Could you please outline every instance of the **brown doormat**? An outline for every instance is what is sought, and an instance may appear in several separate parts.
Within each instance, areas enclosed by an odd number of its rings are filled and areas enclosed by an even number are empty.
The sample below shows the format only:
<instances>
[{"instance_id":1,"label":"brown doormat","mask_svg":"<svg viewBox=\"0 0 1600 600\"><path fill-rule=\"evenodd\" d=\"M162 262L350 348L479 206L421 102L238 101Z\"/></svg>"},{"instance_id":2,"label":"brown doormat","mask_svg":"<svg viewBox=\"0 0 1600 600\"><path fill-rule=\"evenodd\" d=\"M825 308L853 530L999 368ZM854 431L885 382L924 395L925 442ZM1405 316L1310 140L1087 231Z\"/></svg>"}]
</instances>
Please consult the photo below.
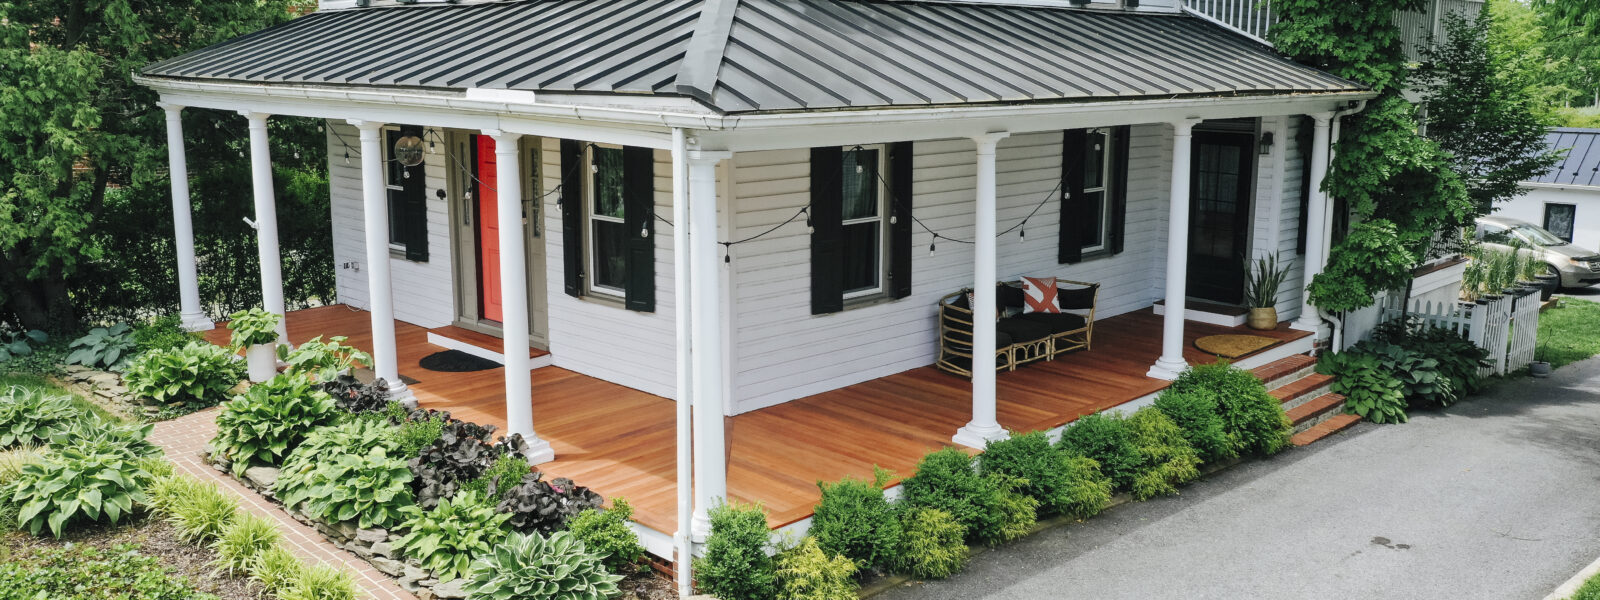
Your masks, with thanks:
<instances>
[{"instance_id":1,"label":"brown doormat","mask_svg":"<svg viewBox=\"0 0 1600 600\"><path fill-rule=\"evenodd\" d=\"M1216 335L1202 337L1194 341L1195 347L1210 354L1230 359L1239 357L1280 344L1280 340L1262 336L1243 334L1232 335Z\"/></svg>"}]
</instances>

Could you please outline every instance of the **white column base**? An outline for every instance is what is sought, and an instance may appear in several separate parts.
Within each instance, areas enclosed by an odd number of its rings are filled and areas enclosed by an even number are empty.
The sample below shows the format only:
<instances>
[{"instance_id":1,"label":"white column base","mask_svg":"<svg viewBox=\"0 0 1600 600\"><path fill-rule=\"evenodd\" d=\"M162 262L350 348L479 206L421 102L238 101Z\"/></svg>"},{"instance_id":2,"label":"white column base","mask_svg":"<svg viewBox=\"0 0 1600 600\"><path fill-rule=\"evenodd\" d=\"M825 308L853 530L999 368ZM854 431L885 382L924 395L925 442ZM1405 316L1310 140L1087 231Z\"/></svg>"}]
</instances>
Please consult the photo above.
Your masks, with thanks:
<instances>
[{"instance_id":1,"label":"white column base","mask_svg":"<svg viewBox=\"0 0 1600 600\"><path fill-rule=\"evenodd\" d=\"M1324 328L1320 319L1313 318L1309 319L1303 317L1297 319L1290 324L1291 329L1316 333L1320 335L1320 331Z\"/></svg>"},{"instance_id":2,"label":"white column base","mask_svg":"<svg viewBox=\"0 0 1600 600\"><path fill-rule=\"evenodd\" d=\"M952 438L953 443L978 449L985 449L988 442L1006 439L1010 436L1004 429L997 424L983 425L970 423L960 428Z\"/></svg>"},{"instance_id":3,"label":"white column base","mask_svg":"<svg viewBox=\"0 0 1600 600\"><path fill-rule=\"evenodd\" d=\"M1169 381L1175 380L1183 372L1190 367L1185 361L1172 361L1164 357L1157 360L1147 373L1148 377Z\"/></svg>"},{"instance_id":4,"label":"white column base","mask_svg":"<svg viewBox=\"0 0 1600 600\"><path fill-rule=\"evenodd\" d=\"M389 395L391 400L401 402L406 408L415 410L418 406L418 402L413 391L402 381L397 379L389 388Z\"/></svg>"},{"instance_id":5,"label":"white column base","mask_svg":"<svg viewBox=\"0 0 1600 600\"><path fill-rule=\"evenodd\" d=\"M203 331L208 331L215 328L215 323L202 313L185 313L180 316L180 326L186 331L192 332Z\"/></svg>"},{"instance_id":6,"label":"white column base","mask_svg":"<svg viewBox=\"0 0 1600 600\"><path fill-rule=\"evenodd\" d=\"M705 515L696 514L691 521L691 541L696 544L704 544L710 533L710 526L709 517Z\"/></svg>"},{"instance_id":7,"label":"white column base","mask_svg":"<svg viewBox=\"0 0 1600 600\"><path fill-rule=\"evenodd\" d=\"M546 441L536 436L530 437L525 436L523 440L527 443L528 449L526 457L530 465L537 465L553 461L555 458L555 453L551 445Z\"/></svg>"}]
</instances>

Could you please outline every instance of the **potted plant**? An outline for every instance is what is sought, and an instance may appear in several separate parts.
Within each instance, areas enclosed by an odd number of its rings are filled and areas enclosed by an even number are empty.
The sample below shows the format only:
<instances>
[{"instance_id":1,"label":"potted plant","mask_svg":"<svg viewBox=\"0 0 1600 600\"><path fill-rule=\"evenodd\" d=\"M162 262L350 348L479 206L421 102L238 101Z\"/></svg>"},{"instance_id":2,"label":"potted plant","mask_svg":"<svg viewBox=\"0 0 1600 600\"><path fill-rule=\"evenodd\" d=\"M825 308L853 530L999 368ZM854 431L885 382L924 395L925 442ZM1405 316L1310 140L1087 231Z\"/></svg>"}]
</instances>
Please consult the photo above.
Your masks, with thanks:
<instances>
[{"instance_id":1,"label":"potted plant","mask_svg":"<svg viewBox=\"0 0 1600 600\"><path fill-rule=\"evenodd\" d=\"M1486 268L1482 256L1474 256L1467 264L1463 272L1462 285L1460 293L1460 300L1465 303L1475 304L1481 295L1486 275Z\"/></svg>"},{"instance_id":2,"label":"potted plant","mask_svg":"<svg viewBox=\"0 0 1600 600\"><path fill-rule=\"evenodd\" d=\"M1287 274L1287 269L1281 267L1275 254L1270 254L1256 259L1253 267L1246 272L1245 303L1249 310L1247 324L1251 329L1264 330L1276 329L1278 323L1276 308L1278 292Z\"/></svg>"},{"instance_id":3,"label":"potted plant","mask_svg":"<svg viewBox=\"0 0 1600 600\"><path fill-rule=\"evenodd\" d=\"M278 338L277 327L281 316L257 307L231 314L228 327L231 331L231 344L236 349L245 349L250 381L259 383L272 378L277 372L277 360L276 343Z\"/></svg>"},{"instance_id":4,"label":"potted plant","mask_svg":"<svg viewBox=\"0 0 1600 600\"><path fill-rule=\"evenodd\" d=\"M1560 276L1539 258L1530 255L1524 263L1522 271L1522 279L1530 282L1530 286L1539 289L1541 301L1548 301L1560 286Z\"/></svg>"},{"instance_id":5,"label":"potted plant","mask_svg":"<svg viewBox=\"0 0 1600 600\"><path fill-rule=\"evenodd\" d=\"M1543 378L1548 376L1553 370L1553 366L1547 361L1547 357L1543 343L1541 341L1536 347L1534 355L1534 359L1529 365L1530 375L1537 378Z\"/></svg>"}]
</instances>

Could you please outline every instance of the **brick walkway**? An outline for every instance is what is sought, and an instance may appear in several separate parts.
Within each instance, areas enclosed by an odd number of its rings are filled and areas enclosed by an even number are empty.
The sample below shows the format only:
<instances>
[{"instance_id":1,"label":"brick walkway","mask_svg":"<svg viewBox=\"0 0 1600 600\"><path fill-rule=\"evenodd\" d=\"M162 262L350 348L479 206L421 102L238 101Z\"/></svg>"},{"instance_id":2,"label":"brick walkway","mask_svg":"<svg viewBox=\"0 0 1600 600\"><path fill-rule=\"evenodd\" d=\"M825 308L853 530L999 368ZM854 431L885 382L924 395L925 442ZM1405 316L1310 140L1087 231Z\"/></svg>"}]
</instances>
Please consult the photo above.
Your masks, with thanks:
<instances>
[{"instance_id":1,"label":"brick walkway","mask_svg":"<svg viewBox=\"0 0 1600 600\"><path fill-rule=\"evenodd\" d=\"M360 588L374 600L415 600L415 596L402 589L391 579L362 559L337 547L314 529L297 521L277 505L205 463L200 455L217 430L214 421L219 409L213 408L176 419L157 423L150 437L151 442L162 448L177 470L206 481L216 482L222 489L232 491L239 499L242 510L277 521L285 545L303 559L341 566L353 575Z\"/></svg>"}]
</instances>

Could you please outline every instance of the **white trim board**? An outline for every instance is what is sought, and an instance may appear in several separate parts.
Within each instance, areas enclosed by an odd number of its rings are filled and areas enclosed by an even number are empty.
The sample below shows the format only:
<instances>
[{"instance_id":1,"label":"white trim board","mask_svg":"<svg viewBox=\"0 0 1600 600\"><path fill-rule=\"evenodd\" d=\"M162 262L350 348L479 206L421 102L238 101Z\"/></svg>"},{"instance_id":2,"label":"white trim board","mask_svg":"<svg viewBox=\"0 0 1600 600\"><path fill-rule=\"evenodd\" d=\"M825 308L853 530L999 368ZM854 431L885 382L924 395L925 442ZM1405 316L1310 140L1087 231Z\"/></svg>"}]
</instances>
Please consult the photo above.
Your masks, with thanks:
<instances>
[{"instance_id":1,"label":"white trim board","mask_svg":"<svg viewBox=\"0 0 1600 600\"><path fill-rule=\"evenodd\" d=\"M430 331L426 333L428 343L448 349L459 351L504 365L505 361L503 353L479 347L469 343L451 338ZM553 354L547 353L530 359L530 370L550 366L553 362Z\"/></svg>"},{"instance_id":2,"label":"white trim board","mask_svg":"<svg viewBox=\"0 0 1600 600\"><path fill-rule=\"evenodd\" d=\"M1247 315L1240 315L1236 316L1213 313L1194 309L1185 308L1185 320L1231 327L1235 327L1246 324ZM1154 313L1159 316L1165 314L1165 305L1160 303L1153 305Z\"/></svg>"}]
</instances>

